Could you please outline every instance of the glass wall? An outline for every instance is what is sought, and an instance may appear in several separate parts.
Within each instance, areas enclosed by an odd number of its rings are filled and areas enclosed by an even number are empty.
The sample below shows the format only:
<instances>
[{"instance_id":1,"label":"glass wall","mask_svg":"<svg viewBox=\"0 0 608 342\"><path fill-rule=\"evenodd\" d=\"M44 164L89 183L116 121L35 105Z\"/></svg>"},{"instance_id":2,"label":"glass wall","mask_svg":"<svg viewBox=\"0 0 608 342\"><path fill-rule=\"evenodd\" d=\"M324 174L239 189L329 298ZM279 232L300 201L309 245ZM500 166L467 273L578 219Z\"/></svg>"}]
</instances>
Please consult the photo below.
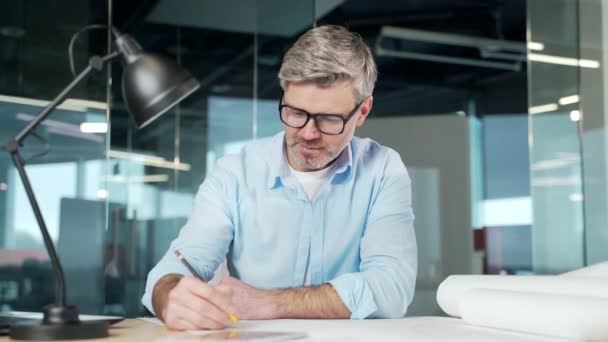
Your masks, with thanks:
<instances>
[{"instance_id":1,"label":"glass wall","mask_svg":"<svg viewBox=\"0 0 608 342\"><path fill-rule=\"evenodd\" d=\"M603 150L605 143L595 140L597 130L587 126L603 115L603 108L597 105L598 93L593 88L599 83L589 84L582 88L582 73L592 77L602 70L600 59L595 56L584 58L581 53L597 55L597 50L587 43L589 35L595 36L600 27L601 1L580 1L568 0L550 1L534 0L528 2L529 40L529 96L532 191L534 210L533 251L534 270L538 273L556 273L571 270L588 264L589 232L605 231L606 225L596 220L597 215L603 216L605 206L597 206L605 196L605 189L589 186L594 182L605 177L605 172L598 173L596 155L598 148ZM597 11L592 20L582 12L589 13ZM588 103L589 110L582 110L582 103Z\"/></svg>"},{"instance_id":2,"label":"glass wall","mask_svg":"<svg viewBox=\"0 0 608 342\"><path fill-rule=\"evenodd\" d=\"M140 303L148 270L162 257L190 214L193 198L204 178L223 155L238 152L248 141L278 133L281 127L276 110L281 93L276 77L284 47L293 42L294 37L312 26L312 3L305 1L187 1L160 1L139 11L146 13L135 17L128 6L114 0L112 23L123 31L132 33L146 50L170 56L192 72L202 85L195 94L159 120L142 130L136 130L124 108L118 82L113 82L111 109L112 128L110 134L109 164L108 203L113 219L109 229L117 231L112 249L115 272L111 275L115 297L111 307L128 315L140 315L145 312ZM120 76L120 68L114 68L112 76L117 80ZM269 17L282 19L268 21ZM225 267L218 275L225 274Z\"/></svg>"},{"instance_id":3,"label":"glass wall","mask_svg":"<svg viewBox=\"0 0 608 342\"><path fill-rule=\"evenodd\" d=\"M121 90L122 65L115 63L105 72L92 75L38 131L43 139L30 138L24 149L26 155L47 154L29 161L27 168L66 271L69 301L78 305L82 312L139 316L147 314L140 302L148 270L160 259L190 214L193 198L199 186L221 156L239 151L246 142L276 134L281 128L276 107L282 95L277 76L283 55L298 36L316 24L341 24L360 34L371 47L380 69L372 115L356 135L370 137L399 151L411 174L419 251L419 273L416 298L409 315L440 315L435 299L436 286L450 274L528 272L532 266L532 245L540 256L539 240L530 228L531 215L504 220L502 199L524 199L523 208L530 210L529 168L527 163L526 68L520 64L486 64L478 49L382 35L383 29L389 26L525 43L525 0L513 0L497 8L466 3L381 2L358 0L258 0L254 1L166 0L144 2L63 0L56 6L12 0L0 5L3 26L0 30L1 65L0 88L0 141L5 141L27 121L72 79L67 58L67 47L73 34L87 24L110 24L133 35L145 50L172 58L192 72L202 87L178 106L143 130L137 130L126 110ZM44 247L20 182L6 155L0 157L0 310L37 310L54 299L53 278ZM92 54L104 54L112 48L107 30L95 30L81 34L73 50L79 71ZM574 161L571 149L559 149L541 158ZM472 60L473 65L434 60L436 54ZM96 134L82 127L82 123L98 123ZM408 52L426 55L422 60L406 57ZM495 10L505 17L499 25ZM484 210L498 203L498 211ZM530 101L540 101L535 90ZM533 151L532 162L541 157Z\"/></svg>"},{"instance_id":4,"label":"glass wall","mask_svg":"<svg viewBox=\"0 0 608 342\"><path fill-rule=\"evenodd\" d=\"M608 109L606 80L608 80L606 64L608 60L606 53L608 34L608 2L604 0L579 1L579 41L580 57L582 61L589 61L594 68L580 67L580 109L581 115L580 130L582 145L585 237L584 245L586 264L593 264L608 260L608 203L608 136L607 125Z\"/></svg>"},{"instance_id":5,"label":"glass wall","mask_svg":"<svg viewBox=\"0 0 608 342\"><path fill-rule=\"evenodd\" d=\"M608 17L608 2L604 0L578 1L571 0L553 1L534 0L528 2L530 42L535 42L536 51L530 51L529 78L531 129L534 214L534 264L539 272L560 272L608 260L607 180L606 97L606 64L605 50L607 33L605 24Z\"/></svg>"},{"instance_id":6,"label":"glass wall","mask_svg":"<svg viewBox=\"0 0 608 342\"><path fill-rule=\"evenodd\" d=\"M65 102L26 141L21 151L27 163L26 169L37 197L51 237L64 264L67 278L74 280L74 272L81 272L81 285L94 293L94 298L75 286L69 290L70 299L81 301L84 312L93 310L94 306L103 302L103 279L97 269L89 268L103 259L106 207L103 186L105 171L107 74L103 72L93 75L76 88ZM0 140L3 144L34 118L44 105L58 94L74 77L69 67L67 47L71 36L86 24L107 20L107 4L102 2L67 1L57 3L32 3L24 1L8 1L0 4L0 71ZM54 301L54 278L40 232L18 174L13 167L8 153L0 153L0 311L9 310L40 311L43 306ZM91 54L99 54L107 51L105 30L82 34L76 43L73 56L76 72L82 70Z\"/></svg>"}]
</instances>

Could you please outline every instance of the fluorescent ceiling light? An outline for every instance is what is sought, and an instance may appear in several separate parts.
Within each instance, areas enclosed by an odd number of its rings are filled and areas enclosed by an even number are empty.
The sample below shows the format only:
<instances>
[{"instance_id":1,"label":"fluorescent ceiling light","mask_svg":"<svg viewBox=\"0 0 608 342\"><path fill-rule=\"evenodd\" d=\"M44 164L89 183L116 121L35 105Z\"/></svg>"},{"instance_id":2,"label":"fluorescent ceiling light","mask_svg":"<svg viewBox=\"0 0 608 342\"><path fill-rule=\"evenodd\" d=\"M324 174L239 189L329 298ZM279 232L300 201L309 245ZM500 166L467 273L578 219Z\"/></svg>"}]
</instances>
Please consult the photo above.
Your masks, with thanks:
<instances>
[{"instance_id":1,"label":"fluorescent ceiling light","mask_svg":"<svg viewBox=\"0 0 608 342\"><path fill-rule=\"evenodd\" d=\"M540 51L544 50L544 44L539 42L529 41L527 44L528 49L533 50Z\"/></svg>"},{"instance_id":2,"label":"fluorescent ceiling light","mask_svg":"<svg viewBox=\"0 0 608 342\"><path fill-rule=\"evenodd\" d=\"M169 161L161 157L150 155L128 152L113 150L109 150L106 152L106 156L115 158L129 160L141 163L145 165L162 168L172 169L182 171L191 171L191 165L186 163L182 163L177 160L175 161Z\"/></svg>"},{"instance_id":3,"label":"fluorescent ceiling light","mask_svg":"<svg viewBox=\"0 0 608 342\"><path fill-rule=\"evenodd\" d=\"M578 187L582 184L580 176L571 176L569 177L533 177L532 181L531 183L533 187L546 187L567 186L574 186Z\"/></svg>"},{"instance_id":4,"label":"fluorescent ceiling light","mask_svg":"<svg viewBox=\"0 0 608 342\"><path fill-rule=\"evenodd\" d=\"M551 170L560 168L569 167L574 164L576 164L581 160L577 156L572 158L568 158L552 159L542 160L535 162L531 165L531 169L534 171Z\"/></svg>"},{"instance_id":5,"label":"fluorescent ceiling light","mask_svg":"<svg viewBox=\"0 0 608 342\"><path fill-rule=\"evenodd\" d=\"M529 107L529 113L532 114L537 114L554 111L558 109L558 105L555 103L552 103L548 104Z\"/></svg>"},{"instance_id":6,"label":"fluorescent ceiling light","mask_svg":"<svg viewBox=\"0 0 608 342\"><path fill-rule=\"evenodd\" d=\"M80 124L80 131L83 133L107 133L108 127L107 123L103 122L85 122Z\"/></svg>"},{"instance_id":7,"label":"fluorescent ceiling light","mask_svg":"<svg viewBox=\"0 0 608 342\"><path fill-rule=\"evenodd\" d=\"M500 227L511 226L528 225L532 224L532 201L531 197L512 197L510 198L488 199L481 202L482 224L486 227Z\"/></svg>"},{"instance_id":8,"label":"fluorescent ceiling light","mask_svg":"<svg viewBox=\"0 0 608 342\"><path fill-rule=\"evenodd\" d=\"M574 110L570 112L570 117L571 121L576 122L580 121L581 115L581 114L579 110Z\"/></svg>"},{"instance_id":9,"label":"fluorescent ceiling light","mask_svg":"<svg viewBox=\"0 0 608 342\"><path fill-rule=\"evenodd\" d=\"M573 193L569 195L569 197L570 201L575 202L579 202L583 200L583 194L581 193Z\"/></svg>"},{"instance_id":10,"label":"fluorescent ceiling light","mask_svg":"<svg viewBox=\"0 0 608 342\"><path fill-rule=\"evenodd\" d=\"M380 56L387 56L407 59L422 60L428 62L449 63L454 64L519 71L521 66L521 59L525 60L525 55L527 51L526 45L519 42L502 40L490 39L479 37L405 28L389 26L383 26L376 41L375 48L376 53ZM409 50L393 49L383 48L382 41L387 38L421 42L425 43L443 45L472 47L479 50L482 58L468 58L451 55L428 53L419 50L419 52ZM486 60L490 55L501 60L509 60L509 62L494 60Z\"/></svg>"},{"instance_id":11,"label":"fluorescent ceiling light","mask_svg":"<svg viewBox=\"0 0 608 342\"><path fill-rule=\"evenodd\" d=\"M47 128L48 132L61 135L68 136L80 139L88 140L99 143L104 143L104 137L82 132L81 131L79 126L74 124L70 124L50 119L48 119L40 123ZM35 117L32 115L21 113L16 114L16 119L23 121L32 121Z\"/></svg>"},{"instance_id":12,"label":"fluorescent ceiling light","mask_svg":"<svg viewBox=\"0 0 608 342\"><path fill-rule=\"evenodd\" d=\"M104 189L98 189L97 192L97 197L101 199L106 199L108 196L108 191Z\"/></svg>"},{"instance_id":13,"label":"fluorescent ceiling light","mask_svg":"<svg viewBox=\"0 0 608 342\"><path fill-rule=\"evenodd\" d=\"M600 64L598 61L592 60L572 58L534 53L529 53L528 57L530 61L540 62L552 64L556 64L570 66L577 66L589 68L599 68Z\"/></svg>"},{"instance_id":14,"label":"fluorescent ceiling light","mask_svg":"<svg viewBox=\"0 0 608 342\"><path fill-rule=\"evenodd\" d=\"M104 102L76 99L69 98L56 108L60 109L85 112L86 112L90 109L97 109L106 111L108 105ZM8 102L27 105L40 107L44 107L48 105L50 101L41 100L22 97L10 96L4 95L0 95L0 102Z\"/></svg>"},{"instance_id":15,"label":"fluorescent ceiling light","mask_svg":"<svg viewBox=\"0 0 608 342\"><path fill-rule=\"evenodd\" d=\"M169 179L169 175L160 174L158 175L139 175L135 176L119 175L115 175L104 177L103 178L106 182L123 183L152 183L167 182Z\"/></svg>"},{"instance_id":16,"label":"fluorescent ceiling light","mask_svg":"<svg viewBox=\"0 0 608 342\"><path fill-rule=\"evenodd\" d=\"M569 96L563 97L558 100L558 103L561 105L566 105L575 103L579 102L580 98L579 95L573 95Z\"/></svg>"}]
</instances>

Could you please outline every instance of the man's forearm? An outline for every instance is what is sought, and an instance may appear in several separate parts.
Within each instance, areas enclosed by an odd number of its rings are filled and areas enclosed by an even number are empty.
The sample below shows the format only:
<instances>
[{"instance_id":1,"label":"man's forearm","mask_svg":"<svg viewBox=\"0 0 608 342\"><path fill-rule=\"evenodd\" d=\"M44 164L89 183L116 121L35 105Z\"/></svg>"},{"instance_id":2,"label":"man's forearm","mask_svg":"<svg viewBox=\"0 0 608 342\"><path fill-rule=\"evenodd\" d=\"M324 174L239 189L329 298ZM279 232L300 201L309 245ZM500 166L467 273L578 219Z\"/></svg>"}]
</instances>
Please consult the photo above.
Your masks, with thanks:
<instances>
[{"instance_id":1,"label":"man's forearm","mask_svg":"<svg viewBox=\"0 0 608 342\"><path fill-rule=\"evenodd\" d=\"M351 312L343 302L337 292L331 284L325 284L313 287L273 290L268 291L268 301L274 304L275 310L275 318L304 318L327 319L343 319L350 318Z\"/></svg>"}]
</instances>

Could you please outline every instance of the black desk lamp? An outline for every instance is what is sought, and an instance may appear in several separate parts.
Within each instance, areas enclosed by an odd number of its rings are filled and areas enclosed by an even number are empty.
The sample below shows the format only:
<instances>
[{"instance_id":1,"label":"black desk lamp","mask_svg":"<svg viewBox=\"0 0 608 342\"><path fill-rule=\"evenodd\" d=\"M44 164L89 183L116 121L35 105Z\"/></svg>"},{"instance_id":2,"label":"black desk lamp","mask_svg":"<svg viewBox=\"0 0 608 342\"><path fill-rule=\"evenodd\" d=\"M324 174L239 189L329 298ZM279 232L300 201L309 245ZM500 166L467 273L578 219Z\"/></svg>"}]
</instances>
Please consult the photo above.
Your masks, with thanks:
<instances>
[{"instance_id":1,"label":"black desk lamp","mask_svg":"<svg viewBox=\"0 0 608 342\"><path fill-rule=\"evenodd\" d=\"M101 71L105 65L121 56L124 64L122 83L123 98L139 129L144 127L197 89L201 85L192 75L174 62L157 55L145 53L134 39L128 35L120 34L116 29L112 28L118 50L102 57L96 55L90 59L87 67L75 77L71 83L52 101L24 128L3 147L9 152L20 176L41 232L56 278L56 303L44 307L44 320L33 323L20 323L11 327L10 337L19 340L53 340L98 338L108 336L108 323L104 321L80 321L78 307L66 305L66 289L64 273L46 226L24 167L25 163L19 151L22 143L51 112L66 99L69 92L93 70Z\"/></svg>"}]
</instances>

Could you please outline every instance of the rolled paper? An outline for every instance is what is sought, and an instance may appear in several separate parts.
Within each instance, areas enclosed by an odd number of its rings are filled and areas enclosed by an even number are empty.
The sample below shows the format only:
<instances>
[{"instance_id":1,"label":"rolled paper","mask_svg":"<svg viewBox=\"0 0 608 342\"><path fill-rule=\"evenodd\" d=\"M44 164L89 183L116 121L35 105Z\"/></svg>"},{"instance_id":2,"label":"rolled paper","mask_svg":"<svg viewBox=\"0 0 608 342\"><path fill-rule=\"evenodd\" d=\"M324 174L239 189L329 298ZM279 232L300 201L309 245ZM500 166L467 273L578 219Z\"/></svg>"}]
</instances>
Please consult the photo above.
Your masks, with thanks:
<instances>
[{"instance_id":1,"label":"rolled paper","mask_svg":"<svg viewBox=\"0 0 608 342\"><path fill-rule=\"evenodd\" d=\"M599 298L604 298L608 299L608 279L597 278L554 276L521 276L465 275L455 275L449 277L440 284L437 293L437 301L442 310L451 316L458 317L462 317L460 310L460 306L467 292L474 289L489 289L522 292L537 294L578 295L582 295Z\"/></svg>"},{"instance_id":2,"label":"rolled paper","mask_svg":"<svg viewBox=\"0 0 608 342\"><path fill-rule=\"evenodd\" d=\"M474 289L465 293L460 303L460 312L465 322L475 325L572 339L590 341L608 341L608 298L600 298L583 295L549 294L486 289Z\"/></svg>"},{"instance_id":3,"label":"rolled paper","mask_svg":"<svg viewBox=\"0 0 608 342\"><path fill-rule=\"evenodd\" d=\"M586 267L573 271L561 274L563 276L571 276L594 277L603 277L608 278L608 261L606 262L599 263Z\"/></svg>"}]
</instances>

